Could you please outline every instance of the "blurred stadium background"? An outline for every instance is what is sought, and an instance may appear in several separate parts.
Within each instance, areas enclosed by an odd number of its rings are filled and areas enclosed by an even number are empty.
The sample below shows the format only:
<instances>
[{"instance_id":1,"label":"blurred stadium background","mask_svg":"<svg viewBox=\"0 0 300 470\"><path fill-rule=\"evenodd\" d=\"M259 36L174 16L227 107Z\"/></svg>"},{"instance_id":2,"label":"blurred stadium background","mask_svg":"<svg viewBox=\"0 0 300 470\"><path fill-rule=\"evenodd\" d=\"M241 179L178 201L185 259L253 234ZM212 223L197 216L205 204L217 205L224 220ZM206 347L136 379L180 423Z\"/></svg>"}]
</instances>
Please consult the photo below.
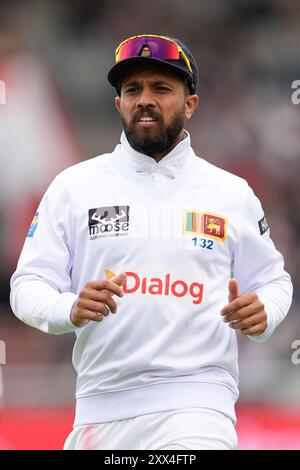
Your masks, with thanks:
<instances>
[{"instance_id":1,"label":"blurred stadium background","mask_svg":"<svg viewBox=\"0 0 300 470\"><path fill-rule=\"evenodd\" d=\"M188 127L196 153L216 164L246 178L262 201L271 227L272 238L285 257L287 270L292 274L295 289L294 302L288 317L268 343L257 345L240 335L240 400L237 410L241 449L300 449L300 365L292 362L293 342L300 339L300 107L291 103L292 82L300 78L299 44L300 40L300 3L294 0L158 0L149 2L137 0L74 0L70 2L66 0L0 0L0 80L6 84L6 104L0 104L0 337L6 346L6 364L2 366L3 396L0 417L0 449L60 449L71 428L74 409L75 374L70 362L74 335L49 336L24 325L13 316L8 303L9 279L15 267L22 244L39 200L55 174L67 166L113 149L120 139L120 122L113 105L114 93L106 79L107 71L112 63L114 50L119 41L128 36L144 32L161 33L180 38L189 45L199 64L200 80L200 109Z\"/></svg>"}]
</instances>

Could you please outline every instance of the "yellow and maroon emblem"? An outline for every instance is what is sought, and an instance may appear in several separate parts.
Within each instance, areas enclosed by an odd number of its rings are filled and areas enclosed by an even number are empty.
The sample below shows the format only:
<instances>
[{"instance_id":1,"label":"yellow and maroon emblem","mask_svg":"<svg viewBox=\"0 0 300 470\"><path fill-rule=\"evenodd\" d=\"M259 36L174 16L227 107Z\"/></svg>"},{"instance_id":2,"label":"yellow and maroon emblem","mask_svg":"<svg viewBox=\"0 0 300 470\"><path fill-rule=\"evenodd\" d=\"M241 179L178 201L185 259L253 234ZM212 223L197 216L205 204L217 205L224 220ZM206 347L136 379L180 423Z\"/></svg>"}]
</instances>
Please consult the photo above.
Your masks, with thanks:
<instances>
[{"instance_id":1,"label":"yellow and maroon emblem","mask_svg":"<svg viewBox=\"0 0 300 470\"><path fill-rule=\"evenodd\" d=\"M218 239L224 241L226 237L226 219L216 215L212 214L208 214L204 213L203 215L202 213L202 233L210 237Z\"/></svg>"},{"instance_id":2,"label":"yellow and maroon emblem","mask_svg":"<svg viewBox=\"0 0 300 470\"><path fill-rule=\"evenodd\" d=\"M205 235L208 237L217 239L221 241L225 240L227 236L227 219L218 215L209 213L205 213L198 211L184 211L184 215L183 230L184 233L193 233Z\"/></svg>"}]
</instances>

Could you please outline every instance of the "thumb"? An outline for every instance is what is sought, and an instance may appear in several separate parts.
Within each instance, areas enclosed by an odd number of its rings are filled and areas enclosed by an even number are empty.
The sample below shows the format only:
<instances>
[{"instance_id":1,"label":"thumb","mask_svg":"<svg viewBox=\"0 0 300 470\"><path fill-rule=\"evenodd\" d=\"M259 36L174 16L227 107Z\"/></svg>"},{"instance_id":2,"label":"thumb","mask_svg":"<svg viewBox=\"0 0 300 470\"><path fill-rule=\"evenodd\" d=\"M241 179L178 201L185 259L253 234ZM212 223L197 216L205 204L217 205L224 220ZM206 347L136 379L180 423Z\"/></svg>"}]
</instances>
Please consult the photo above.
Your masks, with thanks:
<instances>
[{"instance_id":1,"label":"thumb","mask_svg":"<svg viewBox=\"0 0 300 470\"><path fill-rule=\"evenodd\" d=\"M229 292L228 298L229 302L231 302L237 298L239 297L239 292L238 283L236 279L235 278L231 278L229 282L228 288Z\"/></svg>"},{"instance_id":2,"label":"thumb","mask_svg":"<svg viewBox=\"0 0 300 470\"><path fill-rule=\"evenodd\" d=\"M126 280L126 273L122 272L123 273L120 273L111 277L110 281L111 281L116 284L120 286L124 286L123 285Z\"/></svg>"}]
</instances>

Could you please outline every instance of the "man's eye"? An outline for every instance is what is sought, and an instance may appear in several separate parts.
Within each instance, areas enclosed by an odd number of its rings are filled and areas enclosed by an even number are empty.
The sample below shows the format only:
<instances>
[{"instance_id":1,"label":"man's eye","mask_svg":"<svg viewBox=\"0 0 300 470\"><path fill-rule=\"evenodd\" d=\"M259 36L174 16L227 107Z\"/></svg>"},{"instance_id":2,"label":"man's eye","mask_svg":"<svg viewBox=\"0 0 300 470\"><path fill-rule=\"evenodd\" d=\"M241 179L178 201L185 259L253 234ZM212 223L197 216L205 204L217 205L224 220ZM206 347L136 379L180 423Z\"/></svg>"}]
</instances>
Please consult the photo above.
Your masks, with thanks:
<instances>
[{"instance_id":1,"label":"man's eye","mask_svg":"<svg viewBox=\"0 0 300 470\"><path fill-rule=\"evenodd\" d=\"M135 93L137 91L137 87L131 87L126 89L126 93Z\"/></svg>"},{"instance_id":2,"label":"man's eye","mask_svg":"<svg viewBox=\"0 0 300 470\"><path fill-rule=\"evenodd\" d=\"M158 86L156 89L159 91L166 92L167 92L171 90L167 87L165 86Z\"/></svg>"}]
</instances>

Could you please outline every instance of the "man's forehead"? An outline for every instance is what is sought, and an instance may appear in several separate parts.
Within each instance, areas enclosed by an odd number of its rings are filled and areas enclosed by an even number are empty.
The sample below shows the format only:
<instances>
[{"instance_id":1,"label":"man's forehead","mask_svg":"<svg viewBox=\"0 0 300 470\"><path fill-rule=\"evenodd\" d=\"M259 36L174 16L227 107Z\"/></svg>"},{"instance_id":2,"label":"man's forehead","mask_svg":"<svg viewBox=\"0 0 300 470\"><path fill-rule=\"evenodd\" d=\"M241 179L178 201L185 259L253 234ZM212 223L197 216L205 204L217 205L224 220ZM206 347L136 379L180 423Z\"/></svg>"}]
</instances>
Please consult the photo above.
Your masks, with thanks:
<instances>
[{"instance_id":1,"label":"man's forehead","mask_svg":"<svg viewBox=\"0 0 300 470\"><path fill-rule=\"evenodd\" d=\"M182 79L175 73L169 71L163 66L152 65L148 65L138 66L138 65L131 68L123 79L122 84L123 85L130 82L146 81L153 82L161 81L178 82L182 82Z\"/></svg>"}]
</instances>

